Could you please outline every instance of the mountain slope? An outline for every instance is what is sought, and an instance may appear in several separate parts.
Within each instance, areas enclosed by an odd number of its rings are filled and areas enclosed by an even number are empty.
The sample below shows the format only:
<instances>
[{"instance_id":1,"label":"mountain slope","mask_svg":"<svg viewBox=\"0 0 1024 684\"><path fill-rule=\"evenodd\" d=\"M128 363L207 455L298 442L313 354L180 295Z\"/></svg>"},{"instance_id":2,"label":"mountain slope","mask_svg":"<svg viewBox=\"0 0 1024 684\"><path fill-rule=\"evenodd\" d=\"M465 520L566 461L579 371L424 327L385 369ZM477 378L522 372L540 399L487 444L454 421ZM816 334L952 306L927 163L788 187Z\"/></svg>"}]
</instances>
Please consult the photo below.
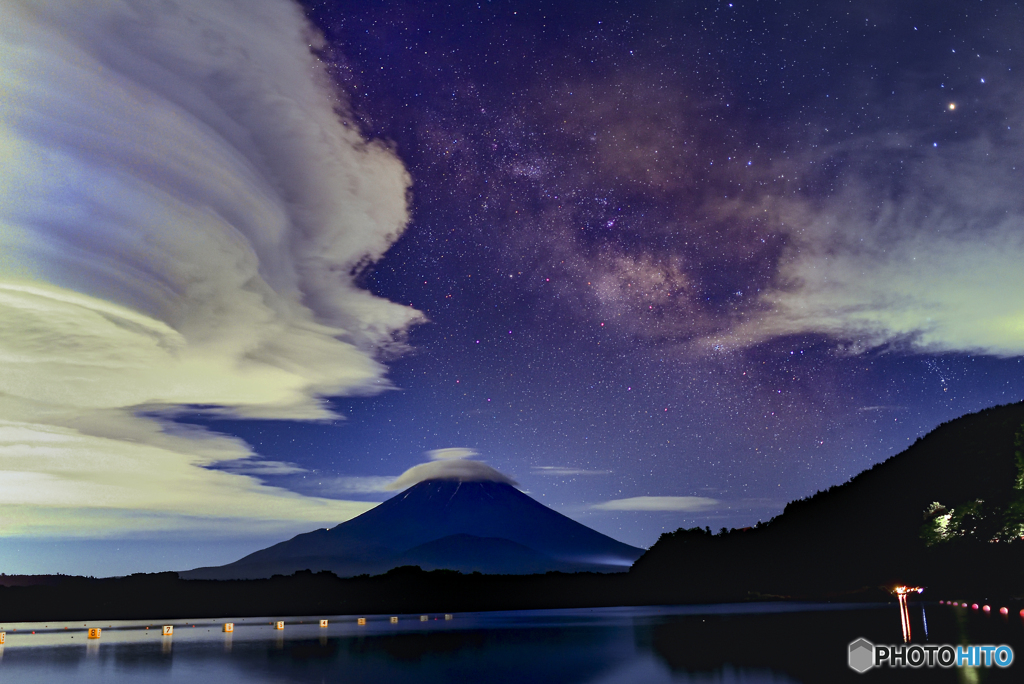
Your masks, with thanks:
<instances>
[{"instance_id":1,"label":"mountain slope","mask_svg":"<svg viewBox=\"0 0 1024 684\"><path fill-rule=\"evenodd\" d=\"M985 576L990 587L1013 580L1007 573L1024 559L1022 476L1024 472L1024 402L992 408L942 424L901 453L855 476L849 482L788 505L782 515L754 529L718 535L695 529L666 534L632 567L630 574L649 582L653 591L668 591L670 587L699 586L712 592L743 587L752 592L790 595L899 582L933 586Z\"/></svg>"},{"instance_id":2,"label":"mountain slope","mask_svg":"<svg viewBox=\"0 0 1024 684\"><path fill-rule=\"evenodd\" d=\"M427 552L434 567L473 566L472 553L482 554L474 562L485 565L493 572L520 572L526 567L542 570L569 570L624 571L643 551L605 536L537 502L510 485L500 482L462 482L455 480L428 480L417 484L371 510L331 529L305 533L219 568L203 568L181 573L182 577L196 579L253 578L293 572L300 569L329 570L343 576L382 572ZM450 537L446 545L453 558L446 562L438 553L444 544L423 550L423 545ZM512 550L521 547L517 561Z\"/></svg>"}]
</instances>

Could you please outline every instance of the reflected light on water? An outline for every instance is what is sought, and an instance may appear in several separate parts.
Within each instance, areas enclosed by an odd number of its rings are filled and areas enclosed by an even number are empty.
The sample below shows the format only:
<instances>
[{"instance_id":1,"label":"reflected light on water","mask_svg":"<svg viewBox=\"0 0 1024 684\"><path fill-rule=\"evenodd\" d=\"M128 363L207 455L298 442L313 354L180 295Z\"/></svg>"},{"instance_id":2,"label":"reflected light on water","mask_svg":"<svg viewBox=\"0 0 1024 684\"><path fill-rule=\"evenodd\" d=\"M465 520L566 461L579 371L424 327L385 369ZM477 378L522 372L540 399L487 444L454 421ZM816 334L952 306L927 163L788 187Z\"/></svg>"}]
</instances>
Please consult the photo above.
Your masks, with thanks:
<instances>
[{"instance_id":1,"label":"reflected light on water","mask_svg":"<svg viewBox=\"0 0 1024 684\"><path fill-rule=\"evenodd\" d=\"M909 587L900 585L894 588L894 592L897 596L900 610L901 624L904 642L909 642L911 639L911 630L907 598L909 593L919 593L923 592L923 588L917 587ZM927 636L927 626L926 629L926 638Z\"/></svg>"},{"instance_id":2,"label":"reflected light on water","mask_svg":"<svg viewBox=\"0 0 1024 684\"><path fill-rule=\"evenodd\" d=\"M361 627L356 616L329 616L328 628L302 616L287 621L285 630L277 630L270 618L235 618L235 632L223 632L223 619L200 623L176 623L173 636L160 637L160 625L126 622L104 625L102 639L87 640L85 626L20 624L7 626L6 652L0 665L0 682L75 682L81 684L191 684L210 681L220 684L306 684L313 681L438 684L460 681L505 684L769 684L847 681L851 672L842 646L861 636L875 643L893 643L892 603L804 604L789 601L702 606L661 606L454 614L451 620L419 621L419 615L402 615L396 625L385 615L369 616ZM937 611L918 624L918 632L937 643L1005 643L1024 653L1024 633L1015 620L985 620L981 611ZM962 671L928 671L927 682L963 684ZM911 628L906 613L910 593L905 586L900 598L902 626ZM892 670L893 678L871 677L880 681L903 681L905 672ZM1010 678L986 677L988 684L1018 680ZM800 653L779 645L800 644Z\"/></svg>"}]
</instances>

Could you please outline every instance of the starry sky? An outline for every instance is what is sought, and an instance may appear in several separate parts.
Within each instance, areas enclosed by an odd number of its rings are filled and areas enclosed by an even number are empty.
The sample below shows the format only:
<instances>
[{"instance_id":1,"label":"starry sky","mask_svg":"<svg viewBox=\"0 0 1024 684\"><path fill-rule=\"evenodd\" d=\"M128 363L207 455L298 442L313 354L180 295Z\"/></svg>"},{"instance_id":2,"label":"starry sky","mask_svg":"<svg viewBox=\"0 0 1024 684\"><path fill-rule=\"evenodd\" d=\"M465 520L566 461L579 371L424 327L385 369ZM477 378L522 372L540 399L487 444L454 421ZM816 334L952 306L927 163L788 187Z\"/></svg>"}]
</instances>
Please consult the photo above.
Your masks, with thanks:
<instances>
[{"instance_id":1,"label":"starry sky","mask_svg":"<svg viewBox=\"0 0 1024 684\"><path fill-rule=\"evenodd\" d=\"M82 23L90 2L15 2L22 38L1 33L1 109L0 232L0 351L19 370L0 371L0 470L15 474L0 496L15 522L0 530L7 571L118 574L224 563L295 533L335 524L388 497L387 484L443 448L487 463L552 508L625 542L645 547L678 526L744 527L779 514L787 502L844 481L901 450L944 420L1024 397L1024 10L1009 1L907 2L383 2L303 1L130 3Z\"/></svg>"}]
</instances>

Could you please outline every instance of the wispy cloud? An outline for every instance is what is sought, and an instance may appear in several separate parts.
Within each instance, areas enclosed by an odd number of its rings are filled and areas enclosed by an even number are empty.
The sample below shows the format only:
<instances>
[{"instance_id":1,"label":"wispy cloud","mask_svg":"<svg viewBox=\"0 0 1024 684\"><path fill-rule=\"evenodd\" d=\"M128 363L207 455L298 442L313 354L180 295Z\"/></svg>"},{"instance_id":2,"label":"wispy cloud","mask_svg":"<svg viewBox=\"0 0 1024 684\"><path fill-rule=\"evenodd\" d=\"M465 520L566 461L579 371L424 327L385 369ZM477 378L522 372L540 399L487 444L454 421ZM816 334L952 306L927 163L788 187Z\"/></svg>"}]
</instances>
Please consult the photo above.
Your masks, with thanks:
<instances>
[{"instance_id":1,"label":"wispy cloud","mask_svg":"<svg viewBox=\"0 0 1024 684\"><path fill-rule=\"evenodd\" d=\"M787 245L780 258L774 283L760 293L757 306L738 317L731 331L711 339L711 345L749 345L780 336L809 333L831 335L851 354L882 345L926 352L973 352L1004 357L1024 354L1024 296L1020 265L1024 259L1024 200L1021 159L1024 152L1024 99L1019 92L1006 92L1005 110L991 116L1007 124L957 141L933 144L924 132L898 135L891 131L872 136L889 138L887 145L861 140L831 148L825 154L847 166L841 190L824 198L801 197L799 192L769 203L761 211L787 235ZM878 168L899 159L898 182L879 183ZM777 169L803 185L814 183L814 172L803 172L795 166ZM802 168L821 168L819 164L802 163Z\"/></svg>"},{"instance_id":2,"label":"wispy cloud","mask_svg":"<svg viewBox=\"0 0 1024 684\"><path fill-rule=\"evenodd\" d=\"M591 508L599 510L622 511L663 511L686 512L701 512L711 510L719 506L721 502L713 498L690 496L640 496L613 500L592 505Z\"/></svg>"},{"instance_id":3,"label":"wispy cloud","mask_svg":"<svg viewBox=\"0 0 1024 684\"><path fill-rule=\"evenodd\" d=\"M326 493L339 494L368 494L392 491L387 487L397 478L385 476L342 476L338 477L317 478L318 490Z\"/></svg>"},{"instance_id":4,"label":"wispy cloud","mask_svg":"<svg viewBox=\"0 0 1024 684\"><path fill-rule=\"evenodd\" d=\"M556 476L571 476L602 475L611 474L612 470L592 470L566 467L552 466L532 466L531 470L533 474Z\"/></svg>"},{"instance_id":5,"label":"wispy cloud","mask_svg":"<svg viewBox=\"0 0 1024 684\"><path fill-rule=\"evenodd\" d=\"M4 535L107 536L125 532L194 529L198 531L252 533L255 525L263 533L277 529L294 529L297 522L329 526L368 510L373 504L303 496L279 488L267 486L248 474L203 468L236 457L247 460L247 446L234 439L201 432L176 436L163 432L151 421L116 412L52 415L48 425L8 400L0 402L6 419L0 422L0 505ZM28 421L8 418L20 412L35 419Z\"/></svg>"},{"instance_id":6,"label":"wispy cloud","mask_svg":"<svg viewBox=\"0 0 1024 684\"><path fill-rule=\"evenodd\" d=\"M406 225L409 176L390 150L361 138L311 48L321 41L295 4L286 0L169 0L160 4L96 3L78 0L6 3L0 37L0 273L0 400L17 411L5 414L8 440L0 444L0 507L13 511L6 534L90 527L92 534L117 528L193 526L208 518L337 522L365 509L366 504L305 497L259 483L252 475L293 472L291 464L260 462L244 443L199 431L187 435L153 415L185 405L203 405L234 416L309 419L331 417L322 397L380 391L388 386L378 354L402 350L401 334L422 315L357 288L352 279L359 266L379 257ZM90 515L49 515L58 506L91 511Z\"/></svg>"},{"instance_id":7,"label":"wispy cloud","mask_svg":"<svg viewBox=\"0 0 1024 684\"><path fill-rule=\"evenodd\" d=\"M472 458L479 455L477 451L469 448L444 448L427 451L426 456L431 460L448 460Z\"/></svg>"},{"instance_id":8,"label":"wispy cloud","mask_svg":"<svg viewBox=\"0 0 1024 684\"><path fill-rule=\"evenodd\" d=\"M301 474L310 471L295 464L286 462L253 458L244 458L220 463L216 463L211 466L228 472L256 476L275 476Z\"/></svg>"}]
</instances>

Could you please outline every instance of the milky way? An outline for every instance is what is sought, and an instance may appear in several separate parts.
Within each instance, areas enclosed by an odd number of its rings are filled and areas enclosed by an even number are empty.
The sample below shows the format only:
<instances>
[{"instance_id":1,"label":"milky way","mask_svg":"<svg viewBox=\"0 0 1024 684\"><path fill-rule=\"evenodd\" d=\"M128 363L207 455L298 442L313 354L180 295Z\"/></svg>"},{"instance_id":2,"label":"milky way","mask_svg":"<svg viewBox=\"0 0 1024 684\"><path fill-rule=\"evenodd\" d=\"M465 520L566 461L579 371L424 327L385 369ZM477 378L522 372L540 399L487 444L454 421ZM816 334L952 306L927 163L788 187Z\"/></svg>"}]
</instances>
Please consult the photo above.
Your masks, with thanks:
<instances>
[{"instance_id":1,"label":"milky way","mask_svg":"<svg viewBox=\"0 0 1024 684\"><path fill-rule=\"evenodd\" d=\"M667 8L661 3L616 3L357 7L347 3L309 3L310 15L329 37L328 60L367 133L392 144L413 175L413 226L364 281L373 291L424 310L433 322L412 334L418 354L391 366L402 394L342 406L350 423L309 443L337 448L328 468L350 470L416 462L417 452L451 444L477 449L543 499L633 543L651 543L661 530L682 524L745 525L778 513L786 501L838 483L898 451L938 423L972 409L1021 399L1024 304L1018 265L1024 255L1024 151L1019 50L1022 12L1013 4L759 3ZM637 496L710 496L723 503L699 516L589 513L601 501ZM579 475L549 475L570 467Z\"/></svg>"}]
</instances>

